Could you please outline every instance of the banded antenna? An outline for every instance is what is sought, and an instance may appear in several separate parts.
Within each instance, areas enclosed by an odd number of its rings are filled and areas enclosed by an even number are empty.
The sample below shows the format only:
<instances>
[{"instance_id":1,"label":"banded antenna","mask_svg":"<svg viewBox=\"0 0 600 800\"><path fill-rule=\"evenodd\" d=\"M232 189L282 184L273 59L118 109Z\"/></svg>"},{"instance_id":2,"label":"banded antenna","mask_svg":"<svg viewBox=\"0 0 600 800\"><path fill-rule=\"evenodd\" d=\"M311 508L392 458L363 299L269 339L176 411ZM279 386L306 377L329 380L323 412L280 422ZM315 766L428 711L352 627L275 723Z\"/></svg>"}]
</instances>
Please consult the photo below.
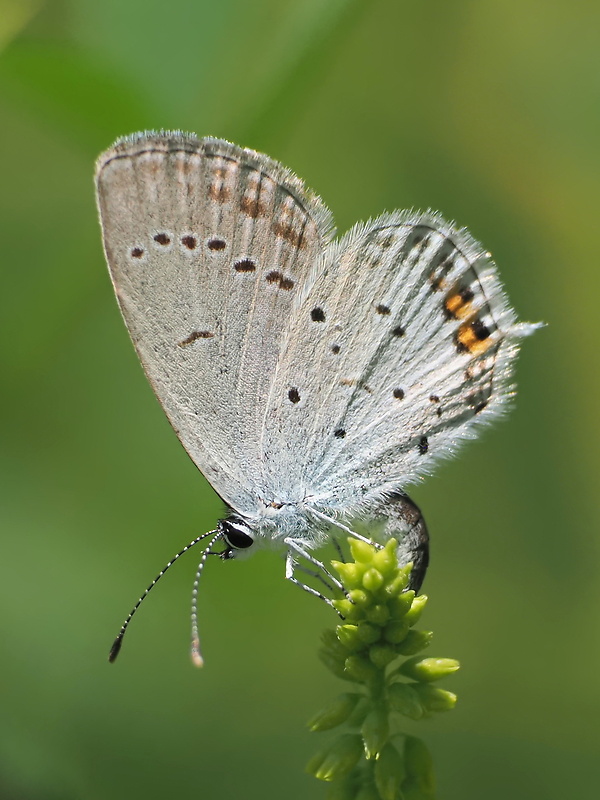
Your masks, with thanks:
<instances>
[{"instance_id":1,"label":"banded antenna","mask_svg":"<svg viewBox=\"0 0 600 800\"><path fill-rule=\"evenodd\" d=\"M209 536L213 536L208 546L203 553L194 584L194 598L197 591L198 580L210 549L216 540L222 535L217 528L201 535L189 543L168 562L142 594L128 615L112 645L108 659L111 664L115 661L120 651L125 633L133 617L143 601L161 578L174 563L191 548ZM193 628L192 659L197 666L202 666L202 660L200 655L195 614L192 622Z\"/></svg>"}]
</instances>

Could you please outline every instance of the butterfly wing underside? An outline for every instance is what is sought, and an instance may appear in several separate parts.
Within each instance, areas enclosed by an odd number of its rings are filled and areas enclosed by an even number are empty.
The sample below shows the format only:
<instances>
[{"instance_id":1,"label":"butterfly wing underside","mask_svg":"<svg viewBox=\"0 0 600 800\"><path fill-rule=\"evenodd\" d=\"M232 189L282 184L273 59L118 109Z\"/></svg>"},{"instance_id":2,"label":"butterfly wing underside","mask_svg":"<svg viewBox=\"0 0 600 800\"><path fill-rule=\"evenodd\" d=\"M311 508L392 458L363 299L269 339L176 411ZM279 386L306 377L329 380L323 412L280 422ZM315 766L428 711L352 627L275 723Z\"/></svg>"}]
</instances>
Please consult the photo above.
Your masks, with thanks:
<instances>
[{"instance_id":1,"label":"butterfly wing underside","mask_svg":"<svg viewBox=\"0 0 600 800\"><path fill-rule=\"evenodd\" d=\"M294 300L331 238L332 222L329 212L294 175L266 156L217 140L178 134L143 134L121 140L98 160L97 191L106 255L122 314L150 383L187 452L221 497L240 512L253 512L260 493L260 440L269 388L269 376L274 373Z\"/></svg>"},{"instance_id":2,"label":"butterfly wing underside","mask_svg":"<svg viewBox=\"0 0 600 800\"><path fill-rule=\"evenodd\" d=\"M315 281L293 317L283 363L272 388L264 425L265 477L273 474L273 464L281 459L281 446L287 447L290 473L272 489L284 495L290 485L324 512L359 513L429 473L439 458L450 455L462 440L474 437L477 427L503 411L511 397L513 368L519 339L536 327L516 324L515 315L505 299L491 257L466 231L457 229L433 213L396 212L357 226L328 248Z\"/></svg>"}]
</instances>

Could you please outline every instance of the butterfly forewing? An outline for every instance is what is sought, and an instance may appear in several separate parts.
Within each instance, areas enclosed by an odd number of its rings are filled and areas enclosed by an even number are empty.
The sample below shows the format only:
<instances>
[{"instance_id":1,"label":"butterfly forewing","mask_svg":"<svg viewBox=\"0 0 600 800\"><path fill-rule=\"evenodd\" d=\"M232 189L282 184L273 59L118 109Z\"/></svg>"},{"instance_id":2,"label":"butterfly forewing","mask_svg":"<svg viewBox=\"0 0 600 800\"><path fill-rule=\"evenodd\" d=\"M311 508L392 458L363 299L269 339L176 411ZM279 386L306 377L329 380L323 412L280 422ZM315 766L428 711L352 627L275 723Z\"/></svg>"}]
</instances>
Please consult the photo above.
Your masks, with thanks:
<instances>
[{"instance_id":1,"label":"butterfly forewing","mask_svg":"<svg viewBox=\"0 0 600 800\"><path fill-rule=\"evenodd\" d=\"M281 349L293 305L332 236L332 218L319 199L309 194L297 178L266 156L217 140L174 134L144 134L121 140L98 160L97 190L106 254L119 303L129 331L150 382L186 450L223 499L239 511L252 513L264 491L257 466L262 461L261 436L270 384L281 358Z\"/></svg>"},{"instance_id":2,"label":"butterfly forewing","mask_svg":"<svg viewBox=\"0 0 600 800\"><path fill-rule=\"evenodd\" d=\"M458 230L433 214L395 213L356 227L328 249L315 282L288 325L295 335L289 338L284 363L273 386L265 426L266 454L277 452L276 439L288 451L290 468L275 489L284 494L290 486L317 504L349 513L385 494L402 488L429 472L439 457L451 454L459 442L474 435L475 426L501 411L510 397L512 368L519 338L533 327L516 325L513 312L504 299L491 257L464 231ZM300 401L288 402L292 386ZM266 463L266 473L273 473L273 464Z\"/></svg>"}]
</instances>

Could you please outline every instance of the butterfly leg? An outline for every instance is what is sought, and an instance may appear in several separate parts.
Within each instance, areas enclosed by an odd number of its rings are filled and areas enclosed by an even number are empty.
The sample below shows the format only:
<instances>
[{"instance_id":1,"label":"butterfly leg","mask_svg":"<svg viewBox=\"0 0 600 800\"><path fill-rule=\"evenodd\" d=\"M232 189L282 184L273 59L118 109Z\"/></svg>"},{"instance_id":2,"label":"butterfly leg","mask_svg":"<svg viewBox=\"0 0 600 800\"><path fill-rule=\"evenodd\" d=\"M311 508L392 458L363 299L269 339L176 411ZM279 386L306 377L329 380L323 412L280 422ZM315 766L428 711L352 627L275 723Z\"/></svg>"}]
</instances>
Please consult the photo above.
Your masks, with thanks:
<instances>
[{"instance_id":1,"label":"butterfly leg","mask_svg":"<svg viewBox=\"0 0 600 800\"><path fill-rule=\"evenodd\" d=\"M380 550L383 546L378 542L374 541L367 537L353 530L338 520L319 511L310 506L307 506L308 511L316 517L345 532L354 538L374 546Z\"/></svg>"},{"instance_id":2,"label":"butterfly leg","mask_svg":"<svg viewBox=\"0 0 600 800\"><path fill-rule=\"evenodd\" d=\"M338 540L334 537L332 537L332 542L335 549L339 557L340 562L345 563L346 563L346 559L340 544Z\"/></svg>"},{"instance_id":3,"label":"butterfly leg","mask_svg":"<svg viewBox=\"0 0 600 800\"><path fill-rule=\"evenodd\" d=\"M311 594L319 598L332 607L332 601L323 595L322 593L299 580L295 576L295 570L297 566L294 561L294 553L291 549L287 551L286 560L286 578L299 587Z\"/></svg>"},{"instance_id":4,"label":"butterfly leg","mask_svg":"<svg viewBox=\"0 0 600 800\"><path fill-rule=\"evenodd\" d=\"M286 578L306 591L314 596L318 597L329 605L333 607L333 602L319 591L299 580L295 574L295 570L300 570L319 580L332 591L336 589L343 592L344 590L342 584L325 568L324 564L316 559L308 552L295 540L289 538L284 540L288 547L288 551L286 557ZM316 570L311 570L298 564L296 560L298 556L304 558L316 567Z\"/></svg>"},{"instance_id":5,"label":"butterfly leg","mask_svg":"<svg viewBox=\"0 0 600 800\"><path fill-rule=\"evenodd\" d=\"M291 538L286 538L285 541L289 548L305 559L319 570L321 574L317 577L324 581L323 575L327 577L336 588L341 591L345 591L341 582L326 569L325 565L313 556L295 540ZM311 573L316 575L318 573Z\"/></svg>"},{"instance_id":6,"label":"butterfly leg","mask_svg":"<svg viewBox=\"0 0 600 800\"><path fill-rule=\"evenodd\" d=\"M335 589L333 585L327 581L325 577L319 572L310 569L295 561L295 569L300 571L310 576L319 581L331 592L335 592Z\"/></svg>"}]
</instances>

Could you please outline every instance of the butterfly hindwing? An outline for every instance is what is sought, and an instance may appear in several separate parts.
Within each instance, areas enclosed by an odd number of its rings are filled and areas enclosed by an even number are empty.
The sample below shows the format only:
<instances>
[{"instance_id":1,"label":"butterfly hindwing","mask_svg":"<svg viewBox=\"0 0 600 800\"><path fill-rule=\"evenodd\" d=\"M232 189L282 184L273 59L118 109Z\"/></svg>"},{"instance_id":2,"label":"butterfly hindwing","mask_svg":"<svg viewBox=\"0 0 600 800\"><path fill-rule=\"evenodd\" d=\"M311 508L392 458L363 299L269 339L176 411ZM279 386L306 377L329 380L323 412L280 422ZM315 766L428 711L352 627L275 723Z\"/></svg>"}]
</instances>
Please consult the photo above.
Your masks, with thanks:
<instances>
[{"instance_id":1,"label":"butterfly hindwing","mask_svg":"<svg viewBox=\"0 0 600 800\"><path fill-rule=\"evenodd\" d=\"M358 226L328 248L313 284L290 322L288 342L272 393L266 420L266 454L275 453L275 436L288 448L290 471L275 488L284 494L292 486L322 508L350 513L427 475L439 458L451 454L462 440L473 437L476 427L502 410L510 399L513 365L520 337L534 328L516 324L514 315L504 298L492 258L470 235L431 213L396 212ZM288 402L292 387L299 401Z\"/></svg>"}]
</instances>

